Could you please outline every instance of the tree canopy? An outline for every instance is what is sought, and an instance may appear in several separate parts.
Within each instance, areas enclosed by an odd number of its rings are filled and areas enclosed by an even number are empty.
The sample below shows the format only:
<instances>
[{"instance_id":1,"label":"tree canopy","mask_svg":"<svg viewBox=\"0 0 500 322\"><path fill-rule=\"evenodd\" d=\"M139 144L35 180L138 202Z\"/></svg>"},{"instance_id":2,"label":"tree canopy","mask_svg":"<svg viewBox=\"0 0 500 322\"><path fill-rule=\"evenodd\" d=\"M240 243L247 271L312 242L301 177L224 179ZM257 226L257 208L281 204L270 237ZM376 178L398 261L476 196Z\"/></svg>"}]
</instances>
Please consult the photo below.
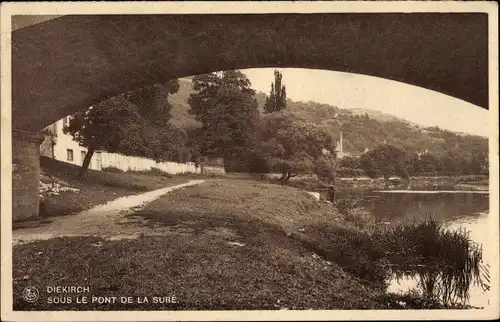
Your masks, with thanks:
<instances>
[{"instance_id":1,"label":"tree canopy","mask_svg":"<svg viewBox=\"0 0 500 322\"><path fill-rule=\"evenodd\" d=\"M110 98L73 115L68 126L64 128L64 132L71 134L77 142L88 150L83 163L79 176L83 177L87 170L95 150L105 150L109 152L117 152L122 154L148 157L160 161L168 160L172 155L177 154L176 143L181 142L183 137L182 132L169 124L171 106L168 101L168 95L175 92L178 87L177 79L163 84L156 84L138 89ZM176 141L172 140L172 133L176 134Z\"/></svg>"},{"instance_id":2,"label":"tree canopy","mask_svg":"<svg viewBox=\"0 0 500 322\"><path fill-rule=\"evenodd\" d=\"M359 162L360 166L369 177L375 177L381 175L387 180L394 175L400 176L406 178L410 178L407 169L409 160L408 155L405 151L392 145L381 145L376 148L362 155Z\"/></svg>"},{"instance_id":3,"label":"tree canopy","mask_svg":"<svg viewBox=\"0 0 500 322\"><path fill-rule=\"evenodd\" d=\"M193 81L193 87L196 92L190 95L189 102L191 108L190 113L194 114L196 119L202 123L202 127L196 133L199 143L199 151L202 156L209 157L219 157L223 158L227 170L232 164L244 162L246 152L252 149L255 139L259 118L256 101L253 96L254 92L248 79L244 74L237 70L194 76Z\"/></svg>"},{"instance_id":4,"label":"tree canopy","mask_svg":"<svg viewBox=\"0 0 500 322\"><path fill-rule=\"evenodd\" d=\"M213 99L217 97L219 89L224 85L232 87L247 95L253 96L256 92L251 88L251 84L246 75L237 70L233 70L229 71L215 72L212 73L197 75L192 79L194 93L190 94L188 101L190 108L190 114L194 115L195 119L203 123L209 121L210 117L208 113L211 107L212 107Z\"/></svg>"},{"instance_id":5,"label":"tree canopy","mask_svg":"<svg viewBox=\"0 0 500 322\"><path fill-rule=\"evenodd\" d=\"M334 142L324 127L299 120L288 114L281 112L276 112L270 114L263 119L261 130L259 136L258 154L267 161L269 168L282 174L282 180L286 182L292 177L300 174L313 173L316 169L323 176L327 176L329 171L334 167L334 163L333 158L326 157L323 153L324 150L334 151Z\"/></svg>"},{"instance_id":6,"label":"tree canopy","mask_svg":"<svg viewBox=\"0 0 500 322\"><path fill-rule=\"evenodd\" d=\"M264 112L269 113L280 111L286 108L287 101L286 94L286 87L282 83L282 75L279 71L275 70L274 73L274 82L271 83L271 88L269 96L266 100L264 107Z\"/></svg>"}]
</instances>

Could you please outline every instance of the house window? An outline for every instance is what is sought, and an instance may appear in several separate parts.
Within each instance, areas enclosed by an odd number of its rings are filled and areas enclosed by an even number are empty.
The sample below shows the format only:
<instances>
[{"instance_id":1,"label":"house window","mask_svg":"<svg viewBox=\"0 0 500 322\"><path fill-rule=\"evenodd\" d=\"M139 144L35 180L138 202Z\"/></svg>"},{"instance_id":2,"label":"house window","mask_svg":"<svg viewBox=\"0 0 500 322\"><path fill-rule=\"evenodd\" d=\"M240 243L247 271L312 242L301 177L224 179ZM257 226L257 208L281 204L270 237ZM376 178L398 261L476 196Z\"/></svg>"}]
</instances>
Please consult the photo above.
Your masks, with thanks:
<instances>
[{"instance_id":1,"label":"house window","mask_svg":"<svg viewBox=\"0 0 500 322\"><path fill-rule=\"evenodd\" d=\"M71 149L67 149L67 161L73 161L73 150Z\"/></svg>"},{"instance_id":2,"label":"house window","mask_svg":"<svg viewBox=\"0 0 500 322\"><path fill-rule=\"evenodd\" d=\"M69 126L69 116L65 116L67 117L64 117L63 122L63 127L65 127Z\"/></svg>"}]
</instances>

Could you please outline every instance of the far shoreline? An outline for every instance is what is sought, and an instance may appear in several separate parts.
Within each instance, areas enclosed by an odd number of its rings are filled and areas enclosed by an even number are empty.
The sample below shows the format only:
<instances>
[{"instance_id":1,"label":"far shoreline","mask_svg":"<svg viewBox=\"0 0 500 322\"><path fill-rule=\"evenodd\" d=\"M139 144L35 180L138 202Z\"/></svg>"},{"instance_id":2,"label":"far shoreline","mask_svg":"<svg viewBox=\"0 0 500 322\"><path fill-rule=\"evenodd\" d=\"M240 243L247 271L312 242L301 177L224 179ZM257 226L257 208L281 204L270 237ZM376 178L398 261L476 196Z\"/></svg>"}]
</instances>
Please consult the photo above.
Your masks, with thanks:
<instances>
[{"instance_id":1,"label":"far shoreline","mask_svg":"<svg viewBox=\"0 0 500 322\"><path fill-rule=\"evenodd\" d=\"M393 189L414 190L424 189L433 190L440 190L444 189L455 190L489 191L489 178L485 175L467 175L463 176L427 176L411 177L407 180L397 177L391 177L387 183L383 178L355 177L348 177L336 178L334 185L320 182L313 178L298 178L289 182L288 185L298 188L316 192L325 191L329 185L333 185L336 190L370 190L374 189L381 190Z\"/></svg>"}]
</instances>

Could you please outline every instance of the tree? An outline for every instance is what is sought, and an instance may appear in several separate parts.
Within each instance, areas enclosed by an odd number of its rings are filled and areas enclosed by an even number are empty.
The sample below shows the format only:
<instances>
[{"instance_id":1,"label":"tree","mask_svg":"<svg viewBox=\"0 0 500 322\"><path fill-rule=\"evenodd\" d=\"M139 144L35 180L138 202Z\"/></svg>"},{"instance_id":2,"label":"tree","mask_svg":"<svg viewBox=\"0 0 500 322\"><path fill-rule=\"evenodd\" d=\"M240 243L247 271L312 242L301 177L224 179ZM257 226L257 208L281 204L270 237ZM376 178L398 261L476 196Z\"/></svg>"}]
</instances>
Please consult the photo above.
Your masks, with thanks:
<instances>
[{"instance_id":1,"label":"tree","mask_svg":"<svg viewBox=\"0 0 500 322\"><path fill-rule=\"evenodd\" d=\"M188 101L191 107L190 113L194 114L196 119L203 124L197 135L199 142L199 153L204 156L224 158L225 169L230 171L233 166L240 167L245 158L245 154L253 148L259 119L257 103L253 95L255 94L247 77L239 71L226 71L195 76L193 82L196 93L192 94Z\"/></svg>"},{"instance_id":2,"label":"tree","mask_svg":"<svg viewBox=\"0 0 500 322\"><path fill-rule=\"evenodd\" d=\"M271 170L280 172L282 175L280 180L287 182L290 178L295 176L300 173L304 174L316 172L323 176L328 175L328 171L324 169L328 162L332 160L325 161L323 154L323 148L333 152L334 143L332 138L323 126L301 121L288 114L281 112L270 113L264 120L259 135L258 153L261 157L266 160Z\"/></svg>"},{"instance_id":3,"label":"tree","mask_svg":"<svg viewBox=\"0 0 500 322\"><path fill-rule=\"evenodd\" d=\"M313 172L317 176L319 180L331 183L335 181L336 169L336 164L335 159L333 155L323 155L315 160L314 165Z\"/></svg>"},{"instance_id":4,"label":"tree","mask_svg":"<svg viewBox=\"0 0 500 322\"><path fill-rule=\"evenodd\" d=\"M266 102L264 106L265 113L270 113L280 111L286 108L286 87L282 83L282 75L279 71L275 70L274 73L275 79L273 83L271 83L271 89L270 94L268 98L266 98Z\"/></svg>"},{"instance_id":5,"label":"tree","mask_svg":"<svg viewBox=\"0 0 500 322\"><path fill-rule=\"evenodd\" d=\"M246 75L237 70L231 71L216 72L194 76L193 81L192 79L194 94L190 94L188 101L190 108L189 113L195 116L195 120L205 123L210 120L208 113L211 107L212 100L217 97L217 93L222 85L231 86L245 94L251 96L255 95L255 91L251 88L251 84Z\"/></svg>"},{"instance_id":6,"label":"tree","mask_svg":"<svg viewBox=\"0 0 500 322\"><path fill-rule=\"evenodd\" d=\"M402 177L408 179L409 175L407 171L409 160L407 153L403 150L391 145L382 145L365 154L360 157L360 166L369 176L374 177L381 174L387 182L391 175L397 175Z\"/></svg>"},{"instance_id":7,"label":"tree","mask_svg":"<svg viewBox=\"0 0 500 322\"><path fill-rule=\"evenodd\" d=\"M168 94L175 92L178 88L177 79L162 85L157 84L145 87L110 98L73 115L68 126L62 130L72 135L75 140L88 151L79 172L78 177L83 178L87 172L92 156L96 150L103 150L131 155L150 157L158 161L165 159L172 147L167 140L171 135L173 128L168 124L171 107L167 99Z\"/></svg>"},{"instance_id":8,"label":"tree","mask_svg":"<svg viewBox=\"0 0 500 322\"><path fill-rule=\"evenodd\" d=\"M83 111L75 113L72 117L68 126L63 129L64 133L69 133L82 146L87 148L87 152L79 172L78 177L83 178L87 170L95 150L101 149L113 152L119 150L120 143L127 137L131 139L131 146L135 145L134 141L139 141L136 146L142 146L141 136L136 136L132 134L133 130L132 124L136 124L140 122L140 117L135 106L131 103L122 95L104 101ZM123 128L123 124L131 125Z\"/></svg>"},{"instance_id":9,"label":"tree","mask_svg":"<svg viewBox=\"0 0 500 322\"><path fill-rule=\"evenodd\" d=\"M179 83L177 79L167 81L163 84L155 84L142 87L128 92L124 94L124 97L137 107L139 113L148 123L157 127L164 127L168 126L170 118L170 112L172 108L168 100L168 96L177 92L179 88Z\"/></svg>"},{"instance_id":10,"label":"tree","mask_svg":"<svg viewBox=\"0 0 500 322\"><path fill-rule=\"evenodd\" d=\"M419 156L415 154L410 158L411 166L412 170L415 175L423 175L436 174L439 170L440 165L438 159L433 155L429 153L425 153Z\"/></svg>"},{"instance_id":11,"label":"tree","mask_svg":"<svg viewBox=\"0 0 500 322\"><path fill-rule=\"evenodd\" d=\"M359 159L357 158L352 157L348 156L346 156L340 160L338 165L343 168L346 168L355 169L359 168Z\"/></svg>"},{"instance_id":12,"label":"tree","mask_svg":"<svg viewBox=\"0 0 500 322\"><path fill-rule=\"evenodd\" d=\"M241 158L243 151L250 148L255 137L256 125L258 118L256 102L252 97L230 86L223 85L219 90L216 97L211 100L211 107L207 114L209 120L203 125L202 150L205 155L224 158L226 164Z\"/></svg>"},{"instance_id":13,"label":"tree","mask_svg":"<svg viewBox=\"0 0 500 322\"><path fill-rule=\"evenodd\" d=\"M471 156L469 159L468 164L469 162L468 169L471 175L472 174L488 174L489 166L488 162L489 162L488 156L487 152L483 151L473 151Z\"/></svg>"}]
</instances>

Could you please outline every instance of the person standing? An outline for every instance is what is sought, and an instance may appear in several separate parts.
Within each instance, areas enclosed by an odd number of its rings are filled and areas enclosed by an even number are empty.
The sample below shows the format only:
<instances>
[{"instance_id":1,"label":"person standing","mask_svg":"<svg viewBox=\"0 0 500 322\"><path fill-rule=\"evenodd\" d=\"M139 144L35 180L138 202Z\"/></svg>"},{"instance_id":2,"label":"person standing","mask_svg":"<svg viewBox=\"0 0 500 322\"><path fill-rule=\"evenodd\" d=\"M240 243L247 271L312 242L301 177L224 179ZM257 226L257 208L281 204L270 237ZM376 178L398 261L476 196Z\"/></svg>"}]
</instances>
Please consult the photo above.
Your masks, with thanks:
<instances>
[{"instance_id":1,"label":"person standing","mask_svg":"<svg viewBox=\"0 0 500 322\"><path fill-rule=\"evenodd\" d=\"M328 201L333 202L335 201L335 189L334 185L330 185L328 188Z\"/></svg>"}]
</instances>

